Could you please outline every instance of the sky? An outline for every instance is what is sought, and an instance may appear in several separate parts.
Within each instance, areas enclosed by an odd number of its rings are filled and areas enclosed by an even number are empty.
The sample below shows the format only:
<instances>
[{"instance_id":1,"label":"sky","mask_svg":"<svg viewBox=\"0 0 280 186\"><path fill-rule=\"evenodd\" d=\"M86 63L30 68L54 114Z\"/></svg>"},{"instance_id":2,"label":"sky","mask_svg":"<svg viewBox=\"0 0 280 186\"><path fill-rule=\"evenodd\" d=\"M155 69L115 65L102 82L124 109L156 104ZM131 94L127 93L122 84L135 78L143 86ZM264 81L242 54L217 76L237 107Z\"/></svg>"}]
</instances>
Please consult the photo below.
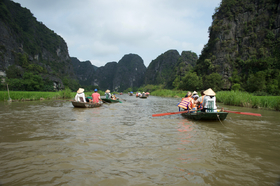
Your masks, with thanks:
<instances>
[{"instance_id":1,"label":"sky","mask_svg":"<svg viewBox=\"0 0 280 186\"><path fill-rule=\"evenodd\" d=\"M182 51L190 51L194 52L199 56L205 44L207 44L209 37L208 29L212 22L212 16L216 7L219 7L221 0L66 0L13 0L30 10L34 17L63 38L67 44L70 57L75 57L82 61L90 60L93 65L98 67L103 66L109 62L118 62L125 54L138 54L143 60L146 67L155 59L160 55L171 49L175 49L181 54Z\"/></svg>"}]
</instances>

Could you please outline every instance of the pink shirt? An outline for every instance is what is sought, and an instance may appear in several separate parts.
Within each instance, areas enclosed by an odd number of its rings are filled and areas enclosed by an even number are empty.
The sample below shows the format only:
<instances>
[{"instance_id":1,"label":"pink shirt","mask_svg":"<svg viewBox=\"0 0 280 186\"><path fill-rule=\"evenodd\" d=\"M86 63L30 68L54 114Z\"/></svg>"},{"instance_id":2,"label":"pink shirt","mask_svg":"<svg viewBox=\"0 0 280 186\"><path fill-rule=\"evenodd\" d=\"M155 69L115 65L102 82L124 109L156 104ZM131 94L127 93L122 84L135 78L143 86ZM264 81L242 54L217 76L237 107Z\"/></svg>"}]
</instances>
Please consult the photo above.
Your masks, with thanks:
<instances>
[{"instance_id":1,"label":"pink shirt","mask_svg":"<svg viewBox=\"0 0 280 186\"><path fill-rule=\"evenodd\" d=\"M92 94L92 101L96 103L100 102L99 101L100 94L96 92Z\"/></svg>"}]
</instances>

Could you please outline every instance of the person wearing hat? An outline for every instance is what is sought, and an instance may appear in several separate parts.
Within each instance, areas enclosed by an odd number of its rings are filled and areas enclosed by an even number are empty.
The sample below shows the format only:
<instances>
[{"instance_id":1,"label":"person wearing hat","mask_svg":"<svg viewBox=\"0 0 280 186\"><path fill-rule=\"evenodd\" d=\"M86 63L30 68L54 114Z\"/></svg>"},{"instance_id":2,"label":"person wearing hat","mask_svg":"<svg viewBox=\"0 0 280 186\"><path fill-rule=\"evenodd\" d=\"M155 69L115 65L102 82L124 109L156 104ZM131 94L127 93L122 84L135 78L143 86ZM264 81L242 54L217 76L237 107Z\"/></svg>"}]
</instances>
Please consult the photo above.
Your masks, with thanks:
<instances>
[{"instance_id":1,"label":"person wearing hat","mask_svg":"<svg viewBox=\"0 0 280 186\"><path fill-rule=\"evenodd\" d=\"M199 106L197 103L197 99L200 97L196 94L192 96L193 100L193 110L197 111L198 110L198 106Z\"/></svg>"},{"instance_id":2,"label":"person wearing hat","mask_svg":"<svg viewBox=\"0 0 280 186\"><path fill-rule=\"evenodd\" d=\"M105 92L106 99L110 99L111 97L110 90L107 89Z\"/></svg>"},{"instance_id":3,"label":"person wearing hat","mask_svg":"<svg viewBox=\"0 0 280 186\"><path fill-rule=\"evenodd\" d=\"M94 88L94 93L92 95L92 102L95 103L99 103L99 101L102 101L100 97L100 95L97 91L99 90L95 89Z\"/></svg>"},{"instance_id":4,"label":"person wearing hat","mask_svg":"<svg viewBox=\"0 0 280 186\"><path fill-rule=\"evenodd\" d=\"M195 90L192 94L192 98L194 95L197 95L197 92Z\"/></svg>"},{"instance_id":5,"label":"person wearing hat","mask_svg":"<svg viewBox=\"0 0 280 186\"><path fill-rule=\"evenodd\" d=\"M84 89L83 88L79 88L75 97L75 101L80 102L86 102L84 91Z\"/></svg>"},{"instance_id":6,"label":"person wearing hat","mask_svg":"<svg viewBox=\"0 0 280 186\"><path fill-rule=\"evenodd\" d=\"M204 92L205 95L203 103L203 109L207 112L217 112L216 99L215 95L216 95L214 91L210 88L205 91Z\"/></svg>"}]
</instances>

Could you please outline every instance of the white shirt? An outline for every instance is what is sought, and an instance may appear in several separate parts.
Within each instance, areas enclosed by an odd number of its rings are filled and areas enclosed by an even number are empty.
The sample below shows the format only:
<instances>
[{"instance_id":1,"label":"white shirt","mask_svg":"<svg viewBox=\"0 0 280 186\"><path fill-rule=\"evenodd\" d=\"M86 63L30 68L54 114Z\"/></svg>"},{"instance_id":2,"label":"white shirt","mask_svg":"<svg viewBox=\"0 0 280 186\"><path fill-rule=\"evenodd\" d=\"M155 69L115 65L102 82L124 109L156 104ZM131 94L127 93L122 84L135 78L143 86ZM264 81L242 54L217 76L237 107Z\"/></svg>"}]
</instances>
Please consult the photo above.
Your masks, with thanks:
<instances>
[{"instance_id":1,"label":"white shirt","mask_svg":"<svg viewBox=\"0 0 280 186\"><path fill-rule=\"evenodd\" d=\"M217 109L216 102L216 98L214 95L212 98L209 96L205 96L203 102L203 108L210 108L210 104L211 106L210 102L213 102L213 106L215 107L211 108L215 110Z\"/></svg>"},{"instance_id":2,"label":"white shirt","mask_svg":"<svg viewBox=\"0 0 280 186\"><path fill-rule=\"evenodd\" d=\"M77 93L75 97L75 101L80 102L82 102L80 98L81 98L85 101L83 102L86 102L85 95L84 93Z\"/></svg>"}]
</instances>

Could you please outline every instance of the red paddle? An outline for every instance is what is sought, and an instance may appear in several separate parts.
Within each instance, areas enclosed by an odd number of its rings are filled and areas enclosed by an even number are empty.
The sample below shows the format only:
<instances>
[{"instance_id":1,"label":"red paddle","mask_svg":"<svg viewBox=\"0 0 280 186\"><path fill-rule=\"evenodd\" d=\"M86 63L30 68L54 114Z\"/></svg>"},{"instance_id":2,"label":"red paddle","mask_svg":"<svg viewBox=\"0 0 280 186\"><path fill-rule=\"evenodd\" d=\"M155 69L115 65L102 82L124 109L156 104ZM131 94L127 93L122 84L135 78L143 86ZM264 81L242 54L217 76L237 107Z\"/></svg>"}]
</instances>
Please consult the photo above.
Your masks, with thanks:
<instances>
[{"instance_id":1,"label":"red paddle","mask_svg":"<svg viewBox=\"0 0 280 186\"><path fill-rule=\"evenodd\" d=\"M175 112L163 113L157 114L153 114L152 117L156 117L160 116L171 115L180 114L190 112L188 111L183 111L179 112Z\"/></svg>"},{"instance_id":2,"label":"red paddle","mask_svg":"<svg viewBox=\"0 0 280 186\"><path fill-rule=\"evenodd\" d=\"M239 114L248 115L257 116L261 116L261 114L252 113L244 112L238 112L234 111L224 110L224 112L232 113Z\"/></svg>"}]
</instances>

